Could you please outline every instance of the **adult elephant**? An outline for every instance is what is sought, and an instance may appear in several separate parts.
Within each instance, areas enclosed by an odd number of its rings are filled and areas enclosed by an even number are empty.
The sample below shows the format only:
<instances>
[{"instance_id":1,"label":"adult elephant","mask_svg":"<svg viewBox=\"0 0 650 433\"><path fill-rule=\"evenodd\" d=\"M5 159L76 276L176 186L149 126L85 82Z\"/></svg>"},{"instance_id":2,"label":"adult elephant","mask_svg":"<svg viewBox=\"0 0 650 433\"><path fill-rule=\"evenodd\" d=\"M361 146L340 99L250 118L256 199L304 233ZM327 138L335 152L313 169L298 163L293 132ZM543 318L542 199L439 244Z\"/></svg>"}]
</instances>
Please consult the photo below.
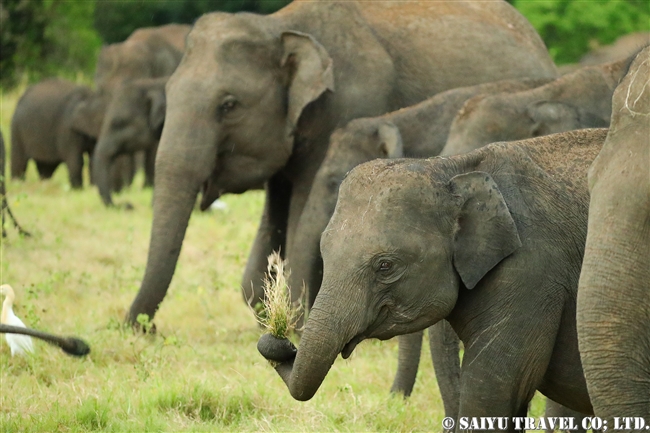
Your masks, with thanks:
<instances>
[{"instance_id":1,"label":"adult elephant","mask_svg":"<svg viewBox=\"0 0 650 433\"><path fill-rule=\"evenodd\" d=\"M99 138L102 126L108 105L118 87L125 81L143 78L152 78L168 76L175 70L182 57L185 45L185 38L191 27L187 25L170 24L162 26L137 29L123 42L103 46L98 57L95 78L96 95L81 106L76 114L75 127L90 136Z\"/></svg>"},{"instance_id":2,"label":"adult elephant","mask_svg":"<svg viewBox=\"0 0 650 433\"><path fill-rule=\"evenodd\" d=\"M596 415L609 420L609 426L614 425L613 417L642 417L650 424L650 177L648 163L650 159L650 46L637 56L628 73L614 93L611 126L603 149L590 168L588 175L591 196L587 240L578 293L577 320L580 350L588 387Z\"/></svg>"},{"instance_id":3,"label":"adult elephant","mask_svg":"<svg viewBox=\"0 0 650 433\"><path fill-rule=\"evenodd\" d=\"M95 79L96 93L94 97L83 103L75 113L74 122L75 128L100 141L103 130L109 130L110 125L104 125L106 113L116 92L125 81L149 78L168 77L178 65L182 57L185 46L185 39L190 29L189 25L169 24L163 26L137 29L123 42L111 44L102 48L98 57ZM134 167L135 163L132 155L118 157L119 165ZM119 183L119 173L114 173L112 184ZM100 180L105 180L106 176L102 174Z\"/></svg>"},{"instance_id":4,"label":"adult elephant","mask_svg":"<svg viewBox=\"0 0 650 433\"><path fill-rule=\"evenodd\" d=\"M263 298L262 281L268 254L275 249L285 252L290 261L295 250L292 239L313 178L326 151L330 132L353 118L378 115L414 103L446 89L504 78L555 76L556 70L541 40L529 23L506 2L468 3L463 1L426 3L370 2L307 2L294 2L272 15L212 13L199 18L190 32L183 60L167 84L167 114L156 160L156 184L154 190L154 217L145 277L128 314L128 321L135 324L138 314L154 315L164 297L172 277L193 205L200 190L203 194L201 208L206 208L223 193L239 193L266 181L266 200L261 223L248 261L242 285L246 299L254 306Z\"/></svg>"},{"instance_id":5,"label":"adult elephant","mask_svg":"<svg viewBox=\"0 0 650 433\"><path fill-rule=\"evenodd\" d=\"M154 167L156 151L165 117L165 87L168 77L163 78L130 80L119 86L110 102L98 141L93 154L93 170L94 180L105 205L109 206L113 205L110 189L110 169L114 161L121 155L133 155L140 150L145 152L144 164L145 168L145 186L152 186L154 179Z\"/></svg>"}]
</instances>

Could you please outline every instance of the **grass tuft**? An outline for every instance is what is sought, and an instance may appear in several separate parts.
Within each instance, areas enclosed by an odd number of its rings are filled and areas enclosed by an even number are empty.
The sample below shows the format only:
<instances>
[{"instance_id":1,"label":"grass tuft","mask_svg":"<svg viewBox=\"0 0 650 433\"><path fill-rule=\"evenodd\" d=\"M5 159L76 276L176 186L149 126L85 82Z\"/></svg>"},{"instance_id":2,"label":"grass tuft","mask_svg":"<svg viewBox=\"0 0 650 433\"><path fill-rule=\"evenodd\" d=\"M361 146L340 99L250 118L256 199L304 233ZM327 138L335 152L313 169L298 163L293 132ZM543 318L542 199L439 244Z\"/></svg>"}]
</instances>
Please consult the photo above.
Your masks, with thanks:
<instances>
[{"instance_id":1,"label":"grass tuft","mask_svg":"<svg viewBox=\"0 0 650 433\"><path fill-rule=\"evenodd\" d=\"M173 411L179 413L190 419L205 422L213 422L227 426L239 423L242 419L246 419L256 414L256 407L248 396L235 394L225 395L216 393L197 385L188 392L182 392L178 390L170 390L159 396L157 403L157 409L163 413Z\"/></svg>"},{"instance_id":2,"label":"grass tuft","mask_svg":"<svg viewBox=\"0 0 650 433\"><path fill-rule=\"evenodd\" d=\"M263 307L263 314L259 314L259 320L262 325L267 328L270 333L277 338L288 338L288 336L295 328L301 308L296 308L292 305L290 289L287 282L289 274L285 269L285 263L278 252L273 252L268 258L267 274L265 275L264 286L265 297Z\"/></svg>"}]
</instances>

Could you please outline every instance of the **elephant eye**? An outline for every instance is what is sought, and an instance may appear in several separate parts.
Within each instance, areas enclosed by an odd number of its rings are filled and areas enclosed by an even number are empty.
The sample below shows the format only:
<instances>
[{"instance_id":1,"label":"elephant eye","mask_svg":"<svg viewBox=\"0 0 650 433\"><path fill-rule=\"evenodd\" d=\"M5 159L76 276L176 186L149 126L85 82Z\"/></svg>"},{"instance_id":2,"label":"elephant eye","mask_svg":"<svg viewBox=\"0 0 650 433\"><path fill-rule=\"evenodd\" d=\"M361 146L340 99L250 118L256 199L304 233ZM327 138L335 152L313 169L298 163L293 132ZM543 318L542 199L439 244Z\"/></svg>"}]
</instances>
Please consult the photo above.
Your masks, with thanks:
<instances>
[{"instance_id":1,"label":"elephant eye","mask_svg":"<svg viewBox=\"0 0 650 433\"><path fill-rule=\"evenodd\" d=\"M392 263L392 262L384 260L385 261L381 261L379 265L379 271L386 272L392 269L393 264Z\"/></svg>"},{"instance_id":2,"label":"elephant eye","mask_svg":"<svg viewBox=\"0 0 650 433\"><path fill-rule=\"evenodd\" d=\"M227 114L235 108L237 104L237 101L233 98L229 98L223 102L219 107L220 114L223 115Z\"/></svg>"}]
</instances>

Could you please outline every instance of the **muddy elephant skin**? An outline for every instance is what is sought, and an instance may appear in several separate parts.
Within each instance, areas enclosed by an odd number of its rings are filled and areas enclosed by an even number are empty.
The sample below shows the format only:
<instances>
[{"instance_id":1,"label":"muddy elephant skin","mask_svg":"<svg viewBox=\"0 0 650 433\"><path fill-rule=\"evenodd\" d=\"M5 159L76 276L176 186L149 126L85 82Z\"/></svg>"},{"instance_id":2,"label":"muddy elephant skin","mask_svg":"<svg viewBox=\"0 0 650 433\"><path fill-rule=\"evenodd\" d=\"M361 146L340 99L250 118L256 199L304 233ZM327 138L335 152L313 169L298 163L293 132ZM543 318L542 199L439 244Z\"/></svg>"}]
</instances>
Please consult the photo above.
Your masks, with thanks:
<instances>
[{"instance_id":1,"label":"muddy elephant skin","mask_svg":"<svg viewBox=\"0 0 650 433\"><path fill-rule=\"evenodd\" d=\"M415 103L447 89L500 79L553 77L558 73L537 33L506 1L470 4L463 2L409 3L408 7L390 2L295 2L271 15L212 13L199 18L190 32L183 60L168 82L166 119L156 159L156 184L154 188L154 219L145 276L127 319L134 324L139 313L153 317L171 281L191 211L198 194L202 192L201 208L205 209L223 193L241 193L266 181L265 211L243 277L244 296L254 307L263 298L262 283L268 254L279 249L289 259L301 249L291 243L314 176L326 152L329 134L353 118L375 116Z\"/></svg>"}]
</instances>

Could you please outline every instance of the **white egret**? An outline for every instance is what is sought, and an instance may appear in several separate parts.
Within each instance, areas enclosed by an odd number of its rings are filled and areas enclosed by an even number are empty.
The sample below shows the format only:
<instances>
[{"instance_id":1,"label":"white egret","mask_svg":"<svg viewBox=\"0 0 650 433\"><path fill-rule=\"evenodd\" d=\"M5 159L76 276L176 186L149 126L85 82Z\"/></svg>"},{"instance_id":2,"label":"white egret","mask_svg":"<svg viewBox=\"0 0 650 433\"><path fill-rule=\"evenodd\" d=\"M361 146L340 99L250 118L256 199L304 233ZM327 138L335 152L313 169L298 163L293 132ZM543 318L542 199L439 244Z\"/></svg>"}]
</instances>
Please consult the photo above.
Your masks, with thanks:
<instances>
[{"instance_id":1,"label":"white egret","mask_svg":"<svg viewBox=\"0 0 650 433\"><path fill-rule=\"evenodd\" d=\"M0 322L1 324L25 328L26 326L21 319L15 315L12 308L15 297L15 293L10 285L6 284L0 286L0 294L4 295L5 299L2 306L2 311L0 317ZM32 353L34 351L32 339L28 336L8 333L5 336L7 342L11 350L12 357L16 355L16 354L23 355L28 352Z\"/></svg>"}]
</instances>

